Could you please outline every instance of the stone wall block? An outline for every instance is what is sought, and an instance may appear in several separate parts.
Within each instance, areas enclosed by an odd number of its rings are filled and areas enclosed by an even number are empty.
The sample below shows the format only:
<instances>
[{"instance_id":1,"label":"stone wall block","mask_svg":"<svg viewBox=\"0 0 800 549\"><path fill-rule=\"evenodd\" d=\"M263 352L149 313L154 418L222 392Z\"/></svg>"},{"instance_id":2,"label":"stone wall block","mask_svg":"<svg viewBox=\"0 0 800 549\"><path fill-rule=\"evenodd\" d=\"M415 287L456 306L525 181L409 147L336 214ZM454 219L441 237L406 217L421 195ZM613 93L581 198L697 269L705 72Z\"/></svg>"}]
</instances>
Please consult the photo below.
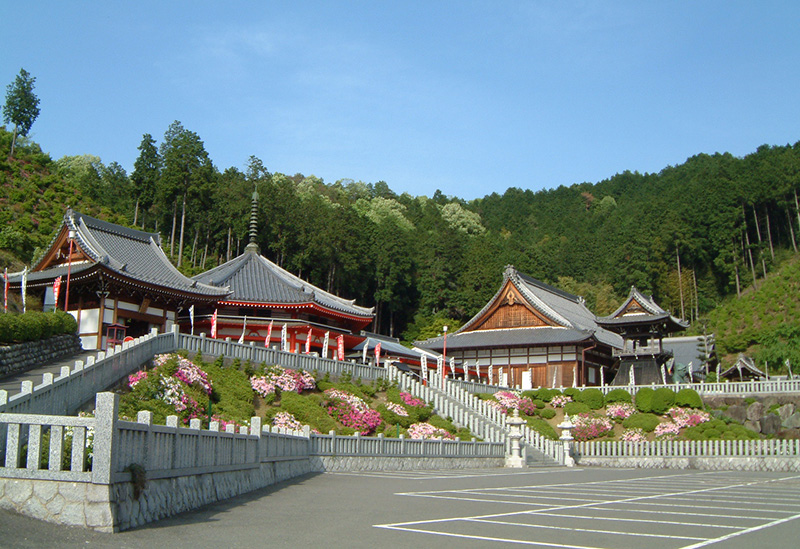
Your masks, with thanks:
<instances>
[{"instance_id":1,"label":"stone wall block","mask_svg":"<svg viewBox=\"0 0 800 549\"><path fill-rule=\"evenodd\" d=\"M746 417L748 420L755 421L759 420L764 414L764 405L760 402L754 402L748 406L746 412Z\"/></svg>"},{"instance_id":2,"label":"stone wall block","mask_svg":"<svg viewBox=\"0 0 800 549\"><path fill-rule=\"evenodd\" d=\"M783 405L777 409L778 416L781 418L782 422L786 421L790 417L797 411L797 406L793 403L788 403Z\"/></svg>"},{"instance_id":3,"label":"stone wall block","mask_svg":"<svg viewBox=\"0 0 800 549\"><path fill-rule=\"evenodd\" d=\"M769 435L776 434L780 431L781 427L781 422L780 417L774 414L768 414L761 419L761 433Z\"/></svg>"}]
</instances>

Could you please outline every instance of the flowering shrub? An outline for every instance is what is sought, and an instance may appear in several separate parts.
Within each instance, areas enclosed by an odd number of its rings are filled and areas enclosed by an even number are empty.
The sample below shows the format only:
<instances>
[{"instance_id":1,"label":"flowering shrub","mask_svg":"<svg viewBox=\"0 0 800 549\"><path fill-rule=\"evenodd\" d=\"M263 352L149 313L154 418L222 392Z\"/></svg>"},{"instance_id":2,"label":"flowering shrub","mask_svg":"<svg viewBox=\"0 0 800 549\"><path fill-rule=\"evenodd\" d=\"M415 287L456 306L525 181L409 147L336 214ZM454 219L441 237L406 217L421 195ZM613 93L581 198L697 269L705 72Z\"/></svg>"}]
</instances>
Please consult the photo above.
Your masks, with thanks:
<instances>
[{"instance_id":1,"label":"flowering shrub","mask_svg":"<svg viewBox=\"0 0 800 549\"><path fill-rule=\"evenodd\" d=\"M147 378L148 372L141 370L137 372L128 376L128 381L129 387L133 388L142 380Z\"/></svg>"},{"instance_id":2,"label":"flowering shrub","mask_svg":"<svg viewBox=\"0 0 800 549\"><path fill-rule=\"evenodd\" d=\"M390 402L385 405L389 410L401 417L408 417L409 415L407 410L401 405Z\"/></svg>"},{"instance_id":3,"label":"flowering shrub","mask_svg":"<svg viewBox=\"0 0 800 549\"><path fill-rule=\"evenodd\" d=\"M675 424L682 428L695 426L705 422L710 421L711 417L708 413L700 410L673 407L667 412Z\"/></svg>"},{"instance_id":4,"label":"flowering shrub","mask_svg":"<svg viewBox=\"0 0 800 549\"><path fill-rule=\"evenodd\" d=\"M494 394L495 399L506 409L519 409L519 404L520 396L512 392L508 391L500 391Z\"/></svg>"},{"instance_id":5,"label":"flowering shrub","mask_svg":"<svg viewBox=\"0 0 800 549\"><path fill-rule=\"evenodd\" d=\"M567 403L572 401L572 397L565 395L557 395L552 398L550 402L553 406L557 408L565 406Z\"/></svg>"},{"instance_id":6,"label":"flowering shrub","mask_svg":"<svg viewBox=\"0 0 800 549\"><path fill-rule=\"evenodd\" d=\"M290 412L280 411L273 418L272 425L283 429L294 430L300 430L304 427Z\"/></svg>"},{"instance_id":7,"label":"flowering shrub","mask_svg":"<svg viewBox=\"0 0 800 549\"><path fill-rule=\"evenodd\" d=\"M606 410L606 415L612 419L619 422L631 416L636 411L634 406L629 403L617 403L607 405Z\"/></svg>"},{"instance_id":8,"label":"flowering shrub","mask_svg":"<svg viewBox=\"0 0 800 549\"><path fill-rule=\"evenodd\" d=\"M329 399L326 405L328 413L343 425L354 429L365 435L370 433L376 429L382 422L379 411L370 409L366 403L360 398L355 395L334 388L325 390L325 394Z\"/></svg>"},{"instance_id":9,"label":"flowering shrub","mask_svg":"<svg viewBox=\"0 0 800 549\"><path fill-rule=\"evenodd\" d=\"M499 402L493 400L489 400L485 402L487 402L488 406L497 410L504 414L507 413L507 408L504 406Z\"/></svg>"},{"instance_id":10,"label":"flowering shrub","mask_svg":"<svg viewBox=\"0 0 800 549\"><path fill-rule=\"evenodd\" d=\"M253 390L261 396L265 398L269 395L276 394L276 389L300 393L304 390L310 390L316 388L316 383L312 375L305 371L297 371L289 369L285 369L278 366L273 366L262 376L253 376L250 380Z\"/></svg>"},{"instance_id":11,"label":"flowering shrub","mask_svg":"<svg viewBox=\"0 0 800 549\"><path fill-rule=\"evenodd\" d=\"M675 438L679 434L680 430L680 426L676 423L672 422L665 422L667 423L662 423L657 426L654 431L655 436L660 439L671 440Z\"/></svg>"},{"instance_id":12,"label":"flowering shrub","mask_svg":"<svg viewBox=\"0 0 800 549\"><path fill-rule=\"evenodd\" d=\"M429 423L415 423L410 426L408 430L408 437L414 439L444 439L453 440L454 436L444 429L437 428Z\"/></svg>"},{"instance_id":13,"label":"flowering shrub","mask_svg":"<svg viewBox=\"0 0 800 549\"><path fill-rule=\"evenodd\" d=\"M646 434L643 429L639 428L632 428L624 430L619 440L625 441L634 442L643 442L647 440Z\"/></svg>"},{"instance_id":14,"label":"flowering shrub","mask_svg":"<svg viewBox=\"0 0 800 549\"><path fill-rule=\"evenodd\" d=\"M178 379L182 381L187 385L197 387L207 395L211 395L212 391L212 385L205 371L204 371L187 359L181 357L178 362L178 367L174 375Z\"/></svg>"},{"instance_id":15,"label":"flowering shrub","mask_svg":"<svg viewBox=\"0 0 800 549\"><path fill-rule=\"evenodd\" d=\"M423 400L413 397L410 393L404 392L400 392L400 397L407 406L415 406L413 407L425 406L425 402Z\"/></svg>"},{"instance_id":16,"label":"flowering shrub","mask_svg":"<svg viewBox=\"0 0 800 549\"><path fill-rule=\"evenodd\" d=\"M585 441L600 437L605 435L613 429L613 423L609 418L596 417L588 413L580 413L573 420L575 427L573 434L574 438L579 441Z\"/></svg>"}]
</instances>

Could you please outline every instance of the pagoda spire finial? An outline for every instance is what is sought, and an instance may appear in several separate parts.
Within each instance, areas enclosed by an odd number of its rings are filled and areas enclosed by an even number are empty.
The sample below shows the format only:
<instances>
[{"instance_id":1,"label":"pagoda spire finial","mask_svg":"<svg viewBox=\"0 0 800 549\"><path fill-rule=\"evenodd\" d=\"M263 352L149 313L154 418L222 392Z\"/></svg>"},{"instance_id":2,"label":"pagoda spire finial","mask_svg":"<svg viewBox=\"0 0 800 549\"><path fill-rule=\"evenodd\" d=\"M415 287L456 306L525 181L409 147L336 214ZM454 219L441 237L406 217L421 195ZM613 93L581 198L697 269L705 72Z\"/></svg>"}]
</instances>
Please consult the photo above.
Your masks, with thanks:
<instances>
[{"instance_id":1,"label":"pagoda spire finial","mask_svg":"<svg viewBox=\"0 0 800 549\"><path fill-rule=\"evenodd\" d=\"M257 214L258 208L257 203L258 201L257 182L252 196L251 211L249 227L249 242L245 248L245 252L252 252L258 254L260 253L260 248L256 242L258 225L257 220Z\"/></svg>"}]
</instances>

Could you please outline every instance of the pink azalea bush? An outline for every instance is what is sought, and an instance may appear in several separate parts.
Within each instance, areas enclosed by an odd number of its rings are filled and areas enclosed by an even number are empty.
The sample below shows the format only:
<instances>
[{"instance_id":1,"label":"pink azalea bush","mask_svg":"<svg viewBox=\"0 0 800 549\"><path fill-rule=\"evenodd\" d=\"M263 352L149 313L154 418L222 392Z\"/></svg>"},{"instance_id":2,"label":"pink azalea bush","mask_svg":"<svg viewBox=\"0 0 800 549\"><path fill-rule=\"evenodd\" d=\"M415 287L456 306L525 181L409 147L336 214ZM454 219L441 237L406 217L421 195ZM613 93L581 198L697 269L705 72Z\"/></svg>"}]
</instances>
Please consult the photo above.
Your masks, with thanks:
<instances>
[{"instance_id":1,"label":"pink azalea bush","mask_svg":"<svg viewBox=\"0 0 800 549\"><path fill-rule=\"evenodd\" d=\"M625 441L634 442L643 442L647 440L647 436L643 429L639 428L632 428L624 430L619 440Z\"/></svg>"},{"instance_id":2,"label":"pink azalea bush","mask_svg":"<svg viewBox=\"0 0 800 549\"><path fill-rule=\"evenodd\" d=\"M142 380L147 378L148 373L144 369L137 372L128 376L128 383L131 388L133 388Z\"/></svg>"},{"instance_id":3,"label":"pink azalea bush","mask_svg":"<svg viewBox=\"0 0 800 549\"><path fill-rule=\"evenodd\" d=\"M313 390L316 386L316 382L311 374L305 371L297 371L290 369L285 369L278 366L271 366L263 376L255 376L251 377L250 382L253 390L261 396L265 398L269 395L276 394L276 389L300 393L304 390Z\"/></svg>"},{"instance_id":4,"label":"pink azalea bush","mask_svg":"<svg viewBox=\"0 0 800 549\"><path fill-rule=\"evenodd\" d=\"M303 426L291 413L284 411L279 411L273 418L272 425L283 429L294 430L302 430Z\"/></svg>"},{"instance_id":5,"label":"pink azalea bush","mask_svg":"<svg viewBox=\"0 0 800 549\"><path fill-rule=\"evenodd\" d=\"M423 400L413 397L410 393L406 392L400 392L400 397L403 402L408 406L416 407L425 406L425 402Z\"/></svg>"},{"instance_id":6,"label":"pink azalea bush","mask_svg":"<svg viewBox=\"0 0 800 549\"><path fill-rule=\"evenodd\" d=\"M556 408L560 408L566 405L566 403L571 402L572 398L567 395L557 395L552 398L550 402L552 406Z\"/></svg>"},{"instance_id":7,"label":"pink azalea bush","mask_svg":"<svg viewBox=\"0 0 800 549\"><path fill-rule=\"evenodd\" d=\"M575 426L573 433L575 440L584 441L594 439L605 435L613 429L613 424L610 419L602 417L596 417L589 413L582 413L573 418L573 422Z\"/></svg>"},{"instance_id":8,"label":"pink azalea bush","mask_svg":"<svg viewBox=\"0 0 800 549\"><path fill-rule=\"evenodd\" d=\"M326 405L328 413L343 425L354 429L364 435L366 435L374 431L382 422L379 411L370 408L361 398L345 391L331 388L326 390L325 394L328 398Z\"/></svg>"},{"instance_id":9,"label":"pink azalea bush","mask_svg":"<svg viewBox=\"0 0 800 549\"><path fill-rule=\"evenodd\" d=\"M429 423L423 422L421 423L413 423L408 429L408 436L412 439L444 439L453 440L455 437L447 431L436 427Z\"/></svg>"},{"instance_id":10,"label":"pink azalea bush","mask_svg":"<svg viewBox=\"0 0 800 549\"><path fill-rule=\"evenodd\" d=\"M192 419L200 417L205 413L204 406L192 395L199 396L198 392L206 398L212 391L212 385L205 371L200 368L189 360L175 353L155 355L153 361L154 369L149 372L139 371L128 376L128 385L134 390L147 379L149 381L143 387L149 398L155 398L170 405L182 418L184 423L188 423Z\"/></svg>"},{"instance_id":11,"label":"pink azalea bush","mask_svg":"<svg viewBox=\"0 0 800 549\"><path fill-rule=\"evenodd\" d=\"M387 409L388 409L399 416L408 417L409 415L408 411L406 410L404 406L390 402L386 404Z\"/></svg>"},{"instance_id":12,"label":"pink azalea bush","mask_svg":"<svg viewBox=\"0 0 800 549\"><path fill-rule=\"evenodd\" d=\"M619 422L627 418L635 413L635 407L629 403L615 403L607 405L606 410L606 415L612 419Z\"/></svg>"},{"instance_id":13,"label":"pink azalea bush","mask_svg":"<svg viewBox=\"0 0 800 549\"><path fill-rule=\"evenodd\" d=\"M680 432L680 427L677 423L671 422L660 423L655 429L654 433L657 439L673 440Z\"/></svg>"},{"instance_id":14,"label":"pink azalea bush","mask_svg":"<svg viewBox=\"0 0 800 549\"><path fill-rule=\"evenodd\" d=\"M675 424L676 424L681 428L695 426L710 420L711 416L706 412L699 410L682 408L678 407L673 407L667 413Z\"/></svg>"}]
</instances>

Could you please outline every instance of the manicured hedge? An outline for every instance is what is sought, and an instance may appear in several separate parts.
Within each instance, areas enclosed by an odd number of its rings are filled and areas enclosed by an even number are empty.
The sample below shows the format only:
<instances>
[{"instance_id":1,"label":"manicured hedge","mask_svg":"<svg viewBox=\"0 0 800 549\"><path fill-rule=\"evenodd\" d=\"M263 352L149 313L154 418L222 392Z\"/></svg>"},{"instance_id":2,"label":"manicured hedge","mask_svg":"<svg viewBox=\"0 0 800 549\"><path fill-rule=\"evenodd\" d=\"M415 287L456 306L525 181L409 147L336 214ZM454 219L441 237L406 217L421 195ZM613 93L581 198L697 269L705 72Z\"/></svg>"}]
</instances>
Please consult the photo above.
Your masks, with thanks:
<instances>
[{"instance_id":1,"label":"manicured hedge","mask_svg":"<svg viewBox=\"0 0 800 549\"><path fill-rule=\"evenodd\" d=\"M565 413L571 416L576 415L580 413L587 413L591 411L591 408L587 405L581 402L577 402L573 401L565 404L564 409Z\"/></svg>"},{"instance_id":2,"label":"manicured hedge","mask_svg":"<svg viewBox=\"0 0 800 549\"><path fill-rule=\"evenodd\" d=\"M608 392L605 396L605 404L620 403L632 403L632 399L631 394L626 390L621 388L617 388Z\"/></svg>"},{"instance_id":3,"label":"manicured hedge","mask_svg":"<svg viewBox=\"0 0 800 549\"><path fill-rule=\"evenodd\" d=\"M661 422L659 417L650 413L636 413L623 420L622 424L624 428L628 429L635 428L640 428L646 432L652 432Z\"/></svg>"},{"instance_id":4,"label":"manicured hedge","mask_svg":"<svg viewBox=\"0 0 800 549\"><path fill-rule=\"evenodd\" d=\"M576 401L583 403L593 410L597 410L603 407L604 403L604 395L599 389L593 388L587 388L580 392L575 398Z\"/></svg>"},{"instance_id":5,"label":"manicured hedge","mask_svg":"<svg viewBox=\"0 0 800 549\"><path fill-rule=\"evenodd\" d=\"M73 334L77 332L77 323L72 315L62 311L45 313L39 312L29 312L22 314L0 314L0 343L4 344L19 343L40 340L63 334Z\"/></svg>"},{"instance_id":6,"label":"manicured hedge","mask_svg":"<svg viewBox=\"0 0 800 549\"><path fill-rule=\"evenodd\" d=\"M652 412L658 415L663 415L674 405L676 396L674 390L663 387L655 390L652 401Z\"/></svg>"},{"instance_id":7,"label":"manicured hedge","mask_svg":"<svg viewBox=\"0 0 800 549\"><path fill-rule=\"evenodd\" d=\"M701 398L695 390L688 388L683 388L676 395L675 402L676 406L698 409L703 408L703 403Z\"/></svg>"},{"instance_id":8,"label":"manicured hedge","mask_svg":"<svg viewBox=\"0 0 800 549\"><path fill-rule=\"evenodd\" d=\"M652 412L653 400L655 392L652 388L645 387L638 390L635 399L635 406L638 411L642 413L648 413Z\"/></svg>"}]
</instances>

